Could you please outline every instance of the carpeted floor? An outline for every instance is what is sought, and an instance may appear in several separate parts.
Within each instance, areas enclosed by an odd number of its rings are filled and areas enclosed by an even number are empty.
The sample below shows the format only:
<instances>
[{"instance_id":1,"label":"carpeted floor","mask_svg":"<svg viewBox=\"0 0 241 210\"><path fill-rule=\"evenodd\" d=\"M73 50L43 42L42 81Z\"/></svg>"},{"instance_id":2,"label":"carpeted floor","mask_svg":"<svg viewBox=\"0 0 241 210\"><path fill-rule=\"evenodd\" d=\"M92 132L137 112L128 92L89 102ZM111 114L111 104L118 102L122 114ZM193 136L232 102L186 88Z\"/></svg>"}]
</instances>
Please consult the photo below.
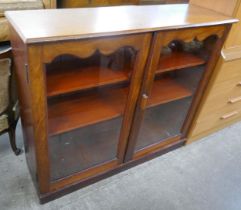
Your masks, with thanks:
<instances>
[{"instance_id":1,"label":"carpeted floor","mask_svg":"<svg viewBox=\"0 0 241 210\"><path fill-rule=\"evenodd\" d=\"M241 210L241 123L238 123L191 145L181 148L114 176L87 187L61 198L41 206L38 202L34 188L27 169L24 154L16 158L9 148L7 135L0 136L0 210L29 210L45 209L58 210L162 210ZM18 126L18 144L22 146L22 134Z\"/></svg>"}]
</instances>

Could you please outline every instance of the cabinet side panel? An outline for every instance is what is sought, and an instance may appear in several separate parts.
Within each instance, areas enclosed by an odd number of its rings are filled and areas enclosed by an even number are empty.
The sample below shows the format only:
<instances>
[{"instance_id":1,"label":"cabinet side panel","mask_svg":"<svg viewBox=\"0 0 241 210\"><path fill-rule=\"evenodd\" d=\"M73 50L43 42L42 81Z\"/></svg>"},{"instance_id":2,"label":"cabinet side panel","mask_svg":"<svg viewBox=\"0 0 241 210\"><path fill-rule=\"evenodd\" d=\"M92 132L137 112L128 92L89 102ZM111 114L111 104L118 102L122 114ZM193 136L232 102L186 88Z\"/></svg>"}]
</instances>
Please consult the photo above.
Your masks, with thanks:
<instances>
[{"instance_id":1,"label":"cabinet side panel","mask_svg":"<svg viewBox=\"0 0 241 210\"><path fill-rule=\"evenodd\" d=\"M22 127L24 140L24 144L27 163L31 174L34 181L35 184L36 182L36 164L35 147L33 129L33 123L31 113L31 100L29 90L28 81L27 83L28 78L26 76L26 66L27 62L26 47L25 45L14 29L10 26L11 37L11 41L12 49L14 57L14 68L16 72L18 92L20 104L20 110Z\"/></svg>"}]
</instances>

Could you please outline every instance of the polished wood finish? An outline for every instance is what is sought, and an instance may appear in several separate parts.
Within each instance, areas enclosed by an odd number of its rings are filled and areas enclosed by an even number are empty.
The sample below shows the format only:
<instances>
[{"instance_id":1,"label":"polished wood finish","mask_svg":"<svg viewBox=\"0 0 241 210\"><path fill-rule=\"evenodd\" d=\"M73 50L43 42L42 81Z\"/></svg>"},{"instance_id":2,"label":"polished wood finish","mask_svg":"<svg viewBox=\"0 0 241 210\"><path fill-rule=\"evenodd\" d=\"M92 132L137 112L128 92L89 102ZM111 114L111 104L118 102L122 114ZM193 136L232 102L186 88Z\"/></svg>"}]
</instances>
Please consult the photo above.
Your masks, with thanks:
<instances>
[{"instance_id":1,"label":"polished wood finish","mask_svg":"<svg viewBox=\"0 0 241 210\"><path fill-rule=\"evenodd\" d=\"M205 9L194 6L182 5L167 6L115 7L54 11L45 11L7 12L11 27L13 51L17 68L21 101L21 112L26 148L27 161L41 201L45 201L57 195L61 195L68 188L86 184L139 162L184 144L186 133L195 113L202 94L210 77L222 44L228 31L230 24L236 20ZM170 57L166 59L162 57L161 49L174 41L179 40L187 43L194 40L198 40L205 43L211 36L211 43L204 48L205 60L195 54L188 54L183 50L178 56L174 53L172 58L177 58L176 62L172 63ZM136 149L137 139L145 112L154 113L159 113L154 120L148 117L150 128L156 127L157 131L150 145L144 137L140 147ZM92 62L96 55L105 57L101 62ZM167 71L160 72L160 66L169 66ZM73 58L83 65L76 67ZM158 130L163 130L165 135L161 138ZM111 62L107 65L103 65L108 57ZM124 56L130 52L131 58ZM124 50L123 54L118 52ZM173 21L163 21L168 19Z\"/></svg>"},{"instance_id":2,"label":"polished wood finish","mask_svg":"<svg viewBox=\"0 0 241 210\"><path fill-rule=\"evenodd\" d=\"M184 28L199 27L203 25L210 26L231 23L235 21L226 16L215 12L193 5L183 4L177 5L139 6L135 7L131 6L95 8L87 9L77 9L73 10L69 9L63 10L48 10L26 11L23 12L19 11L13 11L6 12L6 15L11 24L17 29L20 36L25 43L31 43L53 41L59 41L83 38L89 38L137 33ZM41 30L40 26L44 26L45 30ZM166 21L170 15L171 17L170 21Z\"/></svg>"}]
</instances>

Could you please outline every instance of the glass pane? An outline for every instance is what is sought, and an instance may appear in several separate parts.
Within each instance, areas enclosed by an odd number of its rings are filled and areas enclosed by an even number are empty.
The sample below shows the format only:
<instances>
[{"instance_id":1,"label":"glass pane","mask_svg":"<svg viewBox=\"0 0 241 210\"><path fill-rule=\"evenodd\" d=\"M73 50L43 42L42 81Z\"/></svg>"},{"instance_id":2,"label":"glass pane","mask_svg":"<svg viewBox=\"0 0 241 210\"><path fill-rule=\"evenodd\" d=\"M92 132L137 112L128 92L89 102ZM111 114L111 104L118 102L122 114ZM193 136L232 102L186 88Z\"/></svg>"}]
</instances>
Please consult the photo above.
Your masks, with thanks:
<instances>
[{"instance_id":1,"label":"glass pane","mask_svg":"<svg viewBox=\"0 0 241 210\"><path fill-rule=\"evenodd\" d=\"M50 154L52 166L51 167L51 175L54 179L58 179L69 175L79 171L87 169L90 167L100 163L103 163L116 158L116 153L117 149L118 141L122 118L118 118L88 126L68 132L51 137L49 141Z\"/></svg>"},{"instance_id":2,"label":"glass pane","mask_svg":"<svg viewBox=\"0 0 241 210\"><path fill-rule=\"evenodd\" d=\"M144 115L144 119L141 126L139 135L135 150L137 151L151 145L159 142L166 139L180 135L180 131L182 126L189 107L191 102L191 97L183 99L163 104L164 105L155 106L149 109L147 109Z\"/></svg>"},{"instance_id":3,"label":"glass pane","mask_svg":"<svg viewBox=\"0 0 241 210\"><path fill-rule=\"evenodd\" d=\"M194 92L195 92L201 78L203 71L203 67L194 67L196 68L191 68L162 73L161 75L156 76L148 101L148 107L145 112L143 122L142 122L135 149L137 151L151 145L173 137L181 136L181 130L191 104Z\"/></svg>"},{"instance_id":4,"label":"glass pane","mask_svg":"<svg viewBox=\"0 0 241 210\"><path fill-rule=\"evenodd\" d=\"M187 43L180 41L172 41L169 45L162 48L160 55L159 63L155 72L155 77L151 92L148 99L147 105L137 138L137 142L135 148L135 152L160 142L173 138L181 138L182 128L191 105L193 97L201 79L206 65L209 58L212 47L216 40L216 37L210 37L202 42L195 40L191 42Z\"/></svg>"},{"instance_id":5,"label":"glass pane","mask_svg":"<svg viewBox=\"0 0 241 210\"><path fill-rule=\"evenodd\" d=\"M97 52L89 58L83 59L68 55L63 55L58 57L51 63L46 65L46 75L48 102L48 119L49 147L51 179L53 181L83 170L94 167L112 160L116 160L120 133L125 106L128 94L131 74L134 64L136 53L130 48L122 48L111 55L105 56Z\"/></svg>"}]
</instances>

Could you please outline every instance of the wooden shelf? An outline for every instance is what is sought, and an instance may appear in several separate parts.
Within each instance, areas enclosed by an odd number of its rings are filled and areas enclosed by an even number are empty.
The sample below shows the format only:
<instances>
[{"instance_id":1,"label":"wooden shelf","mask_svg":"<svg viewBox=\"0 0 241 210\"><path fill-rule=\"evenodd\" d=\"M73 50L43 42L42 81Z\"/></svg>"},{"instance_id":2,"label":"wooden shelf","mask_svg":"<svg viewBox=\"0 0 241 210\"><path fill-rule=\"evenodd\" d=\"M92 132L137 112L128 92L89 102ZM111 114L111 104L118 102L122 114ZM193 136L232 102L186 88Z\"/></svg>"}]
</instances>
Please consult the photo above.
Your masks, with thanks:
<instances>
[{"instance_id":1,"label":"wooden shelf","mask_svg":"<svg viewBox=\"0 0 241 210\"><path fill-rule=\"evenodd\" d=\"M87 91L83 93L77 94L70 96L66 96L58 99L54 99L49 102L48 112L49 122L49 136L55 135L75 129L90 125L115 118L120 116L123 114L124 108L126 102L128 91L127 87L113 87L111 88L105 88L93 91ZM166 79L157 80L155 81L150 99L148 101L148 107L150 107L187 97L192 95L192 92L175 82L174 80L165 78Z\"/></svg>"},{"instance_id":2,"label":"wooden shelf","mask_svg":"<svg viewBox=\"0 0 241 210\"><path fill-rule=\"evenodd\" d=\"M49 134L50 136L55 135L72 130L78 128L104 121L108 120L113 119L122 115L124 111L124 108L127 97L128 92L128 88L124 87L120 88L112 87L111 89L103 88L103 90L91 91L87 91L83 93L70 96L63 97L59 99L56 98L49 102L48 112Z\"/></svg>"},{"instance_id":3,"label":"wooden shelf","mask_svg":"<svg viewBox=\"0 0 241 210\"><path fill-rule=\"evenodd\" d=\"M174 80L170 78L162 78L164 79L155 80L153 85L150 97L147 104L148 107L151 107L166 103L176 100L188 97L192 95L192 92L188 89L184 87L180 84L178 83Z\"/></svg>"},{"instance_id":4,"label":"wooden shelf","mask_svg":"<svg viewBox=\"0 0 241 210\"><path fill-rule=\"evenodd\" d=\"M49 97L58 95L77 91L105 85L118 83L126 81L129 79L129 70L125 69L126 70L114 70L97 66L91 66L93 67L78 68L74 68L66 70L67 69L57 69L59 68L51 69L47 74L47 96Z\"/></svg>"},{"instance_id":5,"label":"wooden shelf","mask_svg":"<svg viewBox=\"0 0 241 210\"><path fill-rule=\"evenodd\" d=\"M207 62L203 59L193 54L185 52L173 52L173 53L166 55L161 56L159 62L159 66L157 70L156 69L156 73L166 72L169 71L192 67L201 65L206 63Z\"/></svg>"}]
</instances>

